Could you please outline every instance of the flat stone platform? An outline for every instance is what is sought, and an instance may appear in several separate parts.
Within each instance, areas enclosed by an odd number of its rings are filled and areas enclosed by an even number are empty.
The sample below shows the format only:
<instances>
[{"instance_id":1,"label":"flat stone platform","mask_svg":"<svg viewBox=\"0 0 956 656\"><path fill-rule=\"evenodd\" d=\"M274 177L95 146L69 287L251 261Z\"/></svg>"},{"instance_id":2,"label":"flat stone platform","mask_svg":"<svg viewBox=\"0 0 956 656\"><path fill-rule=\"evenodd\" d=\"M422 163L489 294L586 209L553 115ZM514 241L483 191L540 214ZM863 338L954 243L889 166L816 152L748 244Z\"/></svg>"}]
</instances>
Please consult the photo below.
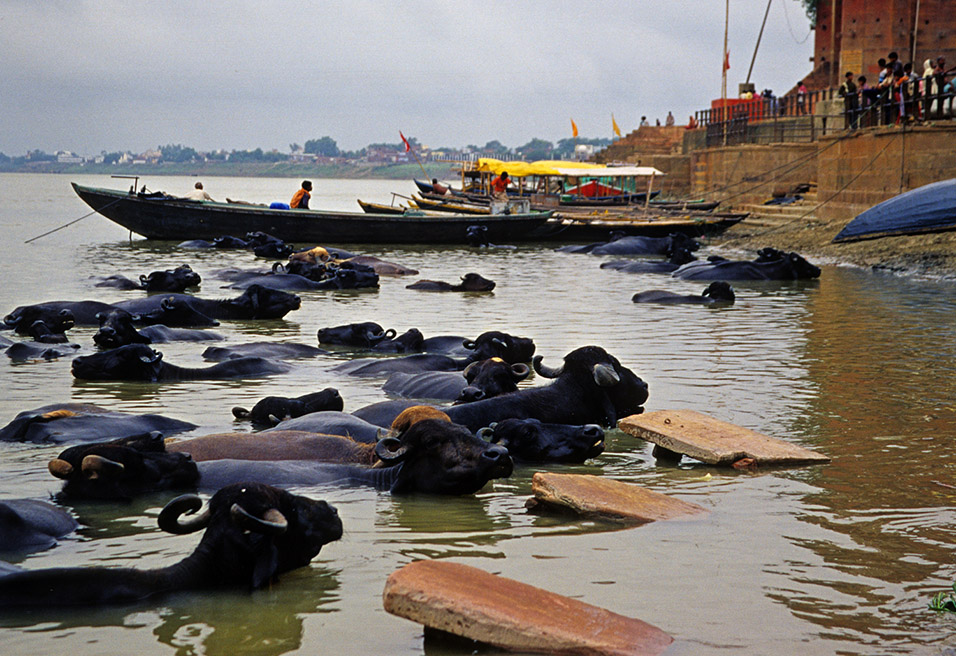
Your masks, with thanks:
<instances>
[{"instance_id":1,"label":"flat stone platform","mask_svg":"<svg viewBox=\"0 0 956 656\"><path fill-rule=\"evenodd\" d=\"M650 624L507 578L488 573L477 568L448 561L426 560L409 564L389 575L383 596L385 611L436 629L508 650L529 653L575 654L601 656L645 656L661 654L674 641L671 636Z\"/></svg>"},{"instance_id":2,"label":"flat stone platform","mask_svg":"<svg viewBox=\"0 0 956 656\"><path fill-rule=\"evenodd\" d=\"M674 454L685 455L712 465L738 465L747 458L751 460L746 464L774 466L826 463L830 458L815 451L786 442L709 416L695 411L685 410L663 410L622 418L617 427L632 435L645 439Z\"/></svg>"},{"instance_id":3,"label":"flat stone platform","mask_svg":"<svg viewBox=\"0 0 956 656\"><path fill-rule=\"evenodd\" d=\"M563 474L538 472L533 475L532 484L533 497L528 505L534 509L552 507L572 511L579 514L628 523L643 523L701 514L707 512L703 507L633 484L591 475Z\"/></svg>"}]
</instances>

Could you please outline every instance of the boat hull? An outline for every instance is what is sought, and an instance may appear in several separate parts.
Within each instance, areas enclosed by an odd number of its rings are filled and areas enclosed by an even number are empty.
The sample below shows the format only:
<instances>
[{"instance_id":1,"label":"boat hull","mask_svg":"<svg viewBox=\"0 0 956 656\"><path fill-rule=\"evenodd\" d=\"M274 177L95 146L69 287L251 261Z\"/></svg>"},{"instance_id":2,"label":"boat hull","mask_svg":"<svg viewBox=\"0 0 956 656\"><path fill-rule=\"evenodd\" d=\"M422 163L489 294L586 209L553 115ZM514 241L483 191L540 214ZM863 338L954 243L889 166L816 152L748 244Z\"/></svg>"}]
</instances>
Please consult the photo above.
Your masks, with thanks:
<instances>
[{"instance_id":1,"label":"boat hull","mask_svg":"<svg viewBox=\"0 0 956 656\"><path fill-rule=\"evenodd\" d=\"M122 191L93 188L72 183L74 190L91 208L110 220L147 239L168 240L212 239L225 235L243 236L248 232L261 231L290 242L338 243L467 244L466 233L468 226L479 225L487 227L486 237L492 242L503 243L540 240L551 230L546 224L552 212L537 212L526 214L468 216L449 215L440 217L303 210L275 210L265 206L193 201L165 196L155 197Z\"/></svg>"},{"instance_id":2,"label":"boat hull","mask_svg":"<svg viewBox=\"0 0 956 656\"><path fill-rule=\"evenodd\" d=\"M832 241L838 243L877 238L888 236L938 232L956 230L956 178L926 185L891 198L868 209L849 222Z\"/></svg>"}]
</instances>

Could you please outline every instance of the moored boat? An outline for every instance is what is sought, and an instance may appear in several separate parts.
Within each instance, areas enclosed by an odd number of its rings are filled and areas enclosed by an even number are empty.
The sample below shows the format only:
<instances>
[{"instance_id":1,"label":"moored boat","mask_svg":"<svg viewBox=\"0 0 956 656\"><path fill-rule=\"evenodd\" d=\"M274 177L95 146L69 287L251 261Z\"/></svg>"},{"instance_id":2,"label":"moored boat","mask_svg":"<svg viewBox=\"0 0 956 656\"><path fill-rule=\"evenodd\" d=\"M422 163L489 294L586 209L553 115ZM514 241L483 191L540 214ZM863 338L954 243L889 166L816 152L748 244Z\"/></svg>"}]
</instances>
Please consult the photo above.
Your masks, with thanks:
<instances>
[{"instance_id":1,"label":"moored boat","mask_svg":"<svg viewBox=\"0 0 956 656\"><path fill-rule=\"evenodd\" d=\"M75 192L95 211L114 222L148 239L171 240L210 239L225 235L243 235L249 232L261 231L290 242L336 243L457 244L467 243L466 233L469 226L479 225L487 227L486 237L491 241L501 243L539 240L549 232L548 220L553 212L536 212L504 214L435 216L422 213L394 214L291 209L274 209L261 205L197 201L156 193L148 194L90 187L72 183Z\"/></svg>"},{"instance_id":2,"label":"moored boat","mask_svg":"<svg viewBox=\"0 0 956 656\"><path fill-rule=\"evenodd\" d=\"M832 241L836 243L855 241L897 235L927 233L956 230L956 179L949 179L920 187L903 193L880 203L861 213L847 224Z\"/></svg>"}]
</instances>

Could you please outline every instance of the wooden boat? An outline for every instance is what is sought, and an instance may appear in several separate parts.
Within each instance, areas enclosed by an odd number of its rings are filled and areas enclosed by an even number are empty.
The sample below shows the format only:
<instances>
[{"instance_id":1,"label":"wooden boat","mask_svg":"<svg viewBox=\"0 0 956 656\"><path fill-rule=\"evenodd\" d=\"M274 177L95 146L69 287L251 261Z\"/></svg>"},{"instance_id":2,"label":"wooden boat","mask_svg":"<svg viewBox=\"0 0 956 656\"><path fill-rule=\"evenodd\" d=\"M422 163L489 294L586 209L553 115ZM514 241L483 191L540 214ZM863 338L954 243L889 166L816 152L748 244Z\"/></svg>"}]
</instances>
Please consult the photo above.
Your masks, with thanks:
<instances>
[{"instance_id":1,"label":"wooden boat","mask_svg":"<svg viewBox=\"0 0 956 656\"><path fill-rule=\"evenodd\" d=\"M858 215L843 228L832 241L836 243L847 242L888 236L938 232L956 230L956 178L926 185L901 194L876 205Z\"/></svg>"},{"instance_id":2,"label":"wooden boat","mask_svg":"<svg viewBox=\"0 0 956 656\"><path fill-rule=\"evenodd\" d=\"M413 205L423 210L429 210L448 213L472 215L491 215L490 205L480 205L467 202L462 199L434 200L425 198L418 196L409 201Z\"/></svg>"},{"instance_id":3,"label":"wooden boat","mask_svg":"<svg viewBox=\"0 0 956 656\"><path fill-rule=\"evenodd\" d=\"M619 231L628 235L662 237L676 233L697 237L719 234L745 219L750 213L701 213L669 214L651 211L646 215L635 213L620 213L601 215L562 212L555 213L549 223L559 227L544 239L552 241L599 241L607 238L611 232Z\"/></svg>"},{"instance_id":4,"label":"wooden boat","mask_svg":"<svg viewBox=\"0 0 956 656\"><path fill-rule=\"evenodd\" d=\"M363 212L367 213L376 214L403 215L411 209L407 207L367 202L360 199L356 199Z\"/></svg>"},{"instance_id":5,"label":"wooden boat","mask_svg":"<svg viewBox=\"0 0 956 656\"><path fill-rule=\"evenodd\" d=\"M421 214L391 214L310 210L273 209L259 205L194 201L158 193L148 194L96 188L72 183L73 189L92 209L114 222L148 239L169 240L210 239L225 235L244 236L247 232L260 231L293 243L337 243L456 244L466 243L466 229L473 224L487 227L486 239L498 243L540 240L551 231L547 223L553 212L537 212L503 215L447 215L438 217Z\"/></svg>"}]
</instances>

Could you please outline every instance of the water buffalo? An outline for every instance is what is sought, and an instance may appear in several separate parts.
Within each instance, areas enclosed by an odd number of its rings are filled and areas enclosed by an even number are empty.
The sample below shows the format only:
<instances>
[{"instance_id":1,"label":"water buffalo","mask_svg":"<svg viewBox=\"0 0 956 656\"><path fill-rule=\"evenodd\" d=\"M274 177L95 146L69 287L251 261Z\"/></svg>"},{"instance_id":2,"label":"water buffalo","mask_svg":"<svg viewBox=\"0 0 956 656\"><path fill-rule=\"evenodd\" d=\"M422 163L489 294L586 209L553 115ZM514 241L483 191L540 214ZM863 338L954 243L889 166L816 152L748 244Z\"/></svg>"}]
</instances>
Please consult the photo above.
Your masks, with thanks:
<instances>
[{"instance_id":1,"label":"water buffalo","mask_svg":"<svg viewBox=\"0 0 956 656\"><path fill-rule=\"evenodd\" d=\"M161 431L165 434L170 435L194 429L196 425L188 422L156 414L131 415L91 404L71 403L59 403L21 412L5 426L0 429L0 441L11 441L41 443L65 443L120 438L143 434L152 431Z\"/></svg>"},{"instance_id":2,"label":"water buffalo","mask_svg":"<svg viewBox=\"0 0 956 656\"><path fill-rule=\"evenodd\" d=\"M74 355L80 347L78 344L55 345L41 344L30 342L18 342L10 345L5 352L10 359L17 362L24 362L30 360L52 360L60 357Z\"/></svg>"},{"instance_id":3,"label":"water buffalo","mask_svg":"<svg viewBox=\"0 0 956 656\"><path fill-rule=\"evenodd\" d=\"M253 342L239 345L222 347L214 346L207 347L201 355L205 360L218 362L241 357L255 357L279 359L309 358L328 353L329 352L303 343L285 342Z\"/></svg>"},{"instance_id":4,"label":"water buffalo","mask_svg":"<svg viewBox=\"0 0 956 656\"><path fill-rule=\"evenodd\" d=\"M191 287L197 287L201 282L201 277L191 269L190 265L184 264L176 268L152 272L147 275L140 275L138 283L122 275L111 275L96 283L95 287L107 287L125 290L145 290L149 292L182 292Z\"/></svg>"},{"instance_id":5,"label":"water buffalo","mask_svg":"<svg viewBox=\"0 0 956 656\"><path fill-rule=\"evenodd\" d=\"M461 277L461 282L458 284L453 284L442 281L425 280L421 280L406 286L406 289L411 289L427 291L447 291L470 292L491 292L495 287L495 282L487 279L476 273L468 273Z\"/></svg>"},{"instance_id":6,"label":"water buffalo","mask_svg":"<svg viewBox=\"0 0 956 656\"><path fill-rule=\"evenodd\" d=\"M732 304L735 300L735 295L731 286L726 281L717 281L712 283L699 295L690 294L686 295L660 290L650 290L636 293L632 298L633 303L678 304L696 304L701 305L724 304Z\"/></svg>"},{"instance_id":7,"label":"water buffalo","mask_svg":"<svg viewBox=\"0 0 956 656\"><path fill-rule=\"evenodd\" d=\"M72 372L75 378L90 380L127 380L155 382L253 377L288 372L290 367L282 363L255 357L246 357L227 360L205 368L191 368L181 367L163 362L161 353L144 344L130 344L99 353L75 358L72 364Z\"/></svg>"},{"instance_id":8,"label":"water buffalo","mask_svg":"<svg viewBox=\"0 0 956 656\"><path fill-rule=\"evenodd\" d=\"M700 244L690 237L680 233L675 233L662 238L638 236L629 236L620 231L612 231L608 241L577 246L566 246L555 249L559 252L628 255L670 255L678 248L683 248L689 251L694 251L700 249Z\"/></svg>"},{"instance_id":9,"label":"water buffalo","mask_svg":"<svg viewBox=\"0 0 956 656\"><path fill-rule=\"evenodd\" d=\"M772 249L762 249L754 261L746 261L724 260L693 262L683 265L672 273L672 277L688 280L793 280L818 278L822 271L795 252L785 253Z\"/></svg>"},{"instance_id":10,"label":"water buffalo","mask_svg":"<svg viewBox=\"0 0 956 656\"><path fill-rule=\"evenodd\" d=\"M143 494L164 490L195 489L200 477L196 464L187 454L167 451L162 433L155 431L102 442L90 443L67 448L47 465L51 475L64 481L61 496L73 499L128 500Z\"/></svg>"},{"instance_id":11,"label":"water buffalo","mask_svg":"<svg viewBox=\"0 0 956 656\"><path fill-rule=\"evenodd\" d=\"M648 397L647 384L599 346L585 346L568 353L561 367L554 369L545 366L538 355L533 360L535 371L542 377L555 379L548 385L523 389L493 398L450 407L445 410L453 421L474 430L511 418L536 418L546 423L573 424L593 423L605 426L615 426L619 418L644 411L642 406Z\"/></svg>"},{"instance_id":12,"label":"water buffalo","mask_svg":"<svg viewBox=\"0 0 956 656\"><path fill-rule=\"evenodd\" d=\"M542 463L581 463L588 459L596 457L604 451L604 430L596 424L576 425L543 423L537 419L508 419L494 423L478 432L479 436L492 442L506 447L514 459L518 461Z\"/></svg>"},{"instance_id":13,"label":"water buffalo","mask_svg":"<svg viewBox=\"0 0 956 656\"><path fill-rule=\"evenodd\" d=\"M198 312L213 319L222 320L277 319L300 307L301 301L298 296L278 290L274 290L255 284L247 288L244 293L234 299L205 299L183 294L157 295L141 299L136 299L119 302L115 306L133 314L145 315L156 310L168 299L185 303Z\"/></svg>"},{"instance_id":14,"label":"water buffalo","mask_svg":"<svg viewBox=\"0 0 956 656\"><path fill-rule=\"evenodd\" d=\"M186 520L180 519L183 514L193 514L203 506L197 495L186 495L170 501L158 516L160 529L178 535L206 529L202 539L190 555L176 564L149 570L129 568L69 567L16 572L0 577L0 607L44 606L84 606L129 603L153 596L178 591L240 586L256 589L275 583L280 574L307 565L323 546L342 537L342 524L335 509L324 501L314 500L258 483L243 483L221 488L210 500L206 510Z\"/></svg>"},{"instance_id":15,"label":"water buffalo","mask_svg":"<svg viewBox=\"0 0 956 656\"><path fill-rule=\"evenodd\" d=\"M53 546L57 539L74 531L79 524L66 510L44 501L29 499L9 499L0 501L0 552L31 552L43 550Z\"/></svg>"},{"instance_id":16,"label":"water buffalo","mask_svg":"<svg viewBox=\"0 0 956 656\"><path fill-rule=\"evenodd\" d=\"M419 271L396 263L385 261L373 256L365 255L356 255L343 260L337 260L337 263L342 264L346 263L359 264L370 267L378 275L398 276L411 275L417 275Z\"/></svg>"},{"instance_id":17,"label":"water buffalo","mask_svg":"<svg viewBox=\"0 0 956 656\"><path fill-rule=\"evenodd\" d=\"M498 358L491 358L486 360L471 363L462 371L428 371L415 374L398 372L392 374L383 385L383 390L392 395L410 398L432 399L460 403L465 403L487 398L516 390L518 382L527 378L531 369L523 363L509 364Z\"/></svg>"},{"instance_id":18,"label":"water buffalo","mask_svg":"<svg viewBox=\"0 0 956 656\"><path fill-rule=\"evenodd\" d=\"M350 437L358 442L375 443L394 417L406 407L417 403L409 402L399 409L392 413L387 424L382 425L374 424L353 414L332 410L313 412L289 419L285 419L272 428L261 431L265 433L280 431L300 431Z\"/></svg>"},{"instance_id":19,"label":"water buffalo","mask_svg":"<svg viewBox=\"0 0 956 656\"><path fill-rule=\"evenodd\" d=\"M177 295L161 297L150 297L153 301L143 300L152 306L146 311L133 314L133 321L140 325L162 325L170 327L214 327L220 325L219 321L196 309L188 299L195 298L187 295ZM117 310L128 311L117 306Z\"/></svg>"},{"instance_id":20,"label":"water buffalo","mask_svg":"<svg viewBox=\"0 0 956 656\"><path fill-rule=\"evenodd\" d=\"M73 327L72 316L60 321L51 327L45 320L36 320L28 327L25 333L32 338L36 342L48 344L66 344L68 341L65 331Z\"/></svg>"},{"instance_id":21,"label":"water buffalo","mask_svg":"<svg viewBox=\"0 0 956 656\"><path fill-rule=\"evenodd\" d=\"M29 327L37 320L42 320L49 326L53 327L62 322L73 321L75 325L97 325L96 315L100 312L104 312L114 309L112 305L101 301L53 301L18 307L3 318L4 325L8 328L12 328L25 334Z\"/></svg>"},{"instance_id":22,"label":"water buffalo","mask_svg":"<svg viewBox=\"0 0 956 656\"><path fill-rule=\"evenodd\" d=\"M318 329L317 333L318 343L370 349L381 341L394 338L397 333L394 329L385 329L376 322L362 322Z\"/></svg>"},{"instance_id":23,"label":"water buffalo","mask_svg":"<svg viewBox=\"0 0 956 656\"><path fill-rule=\"evenodd\" d=\"M661 261L637 260L616 260L602 263L599 268L606 269L612 269L627 273L671 273L682 265L697 260L690 251L682 247L675 250L667 260Z\"/></svg>"},{"instance_id":24,"label":"water buffalo","mask_svg":"<svg viewBox=\"0 0 956 656\"><path fill-rule=\"evenodd\" d=\"M252 480L279 486L316 485L334 483L371 485L395 493L470 494L482 488L489 480L510 476L514 465L505 448L482 440L463 427L450 423L447 419L422 419L394 436L387 436L375 444L375 453L381 461L374 466L294 460L259 460L217 459L195 463L187 453L167 452L161 436L121 444L117 442L68 448L49 464L50 473L65 481L62 495L75 498L128 498L133 494L157 490L195 486L205 489L216 489L238 482Z\"/></svg>"},{"instance_id":25,"label":"water buffalo","mask_svg":"<svg viewBox=\"0 0 956 656\"><path fill-rule=\"evenodd\" d=\"M333 388L326 388L321 391L303 395L295 398L274 396L265 397L256 403L251 410L239 407L233 407L232 412L237 419L250 419L253 424L260 425L273 426L284 420L302 416L311 413L325 411L342 411L344 403L338 391Z\"/></svg>"},{"instance_id":26,"label":"water buffalo","mask_svg":"<svg viewBox=\"0 0 956 656\"><path fill-rule=\"evenodd\" d=\"M145 344L155 344L173 341L216 341L225 339L223 335L213 332L203 330L169 327L163 324L156 324L137 329L134 324L134 316L124 310L115 309L98 315L99 329L93 336L94 342L102 348L114 348L128 344L138 343Z\"/></svg>"}]
</instances>

